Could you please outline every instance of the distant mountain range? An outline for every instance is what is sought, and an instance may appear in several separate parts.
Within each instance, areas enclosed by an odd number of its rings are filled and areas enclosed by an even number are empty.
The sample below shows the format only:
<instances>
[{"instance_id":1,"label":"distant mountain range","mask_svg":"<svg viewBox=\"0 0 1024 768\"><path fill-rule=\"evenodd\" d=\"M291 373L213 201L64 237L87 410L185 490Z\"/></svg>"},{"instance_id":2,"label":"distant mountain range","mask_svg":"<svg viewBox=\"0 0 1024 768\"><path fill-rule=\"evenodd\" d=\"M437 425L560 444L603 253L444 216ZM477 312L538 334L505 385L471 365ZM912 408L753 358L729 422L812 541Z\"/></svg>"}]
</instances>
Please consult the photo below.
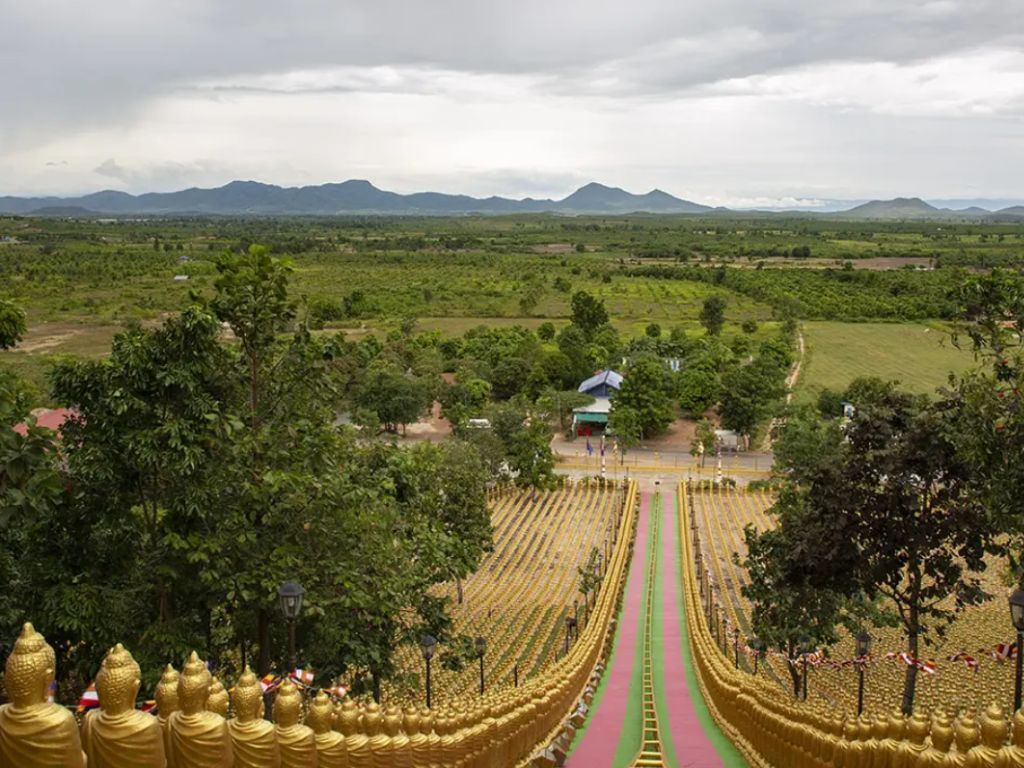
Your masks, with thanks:
<instances>
[{"instance_id":1,"label":"distant mountain range","mask_svg":"<svg viewBox=\"0 0 1024 768\"><path fill-rule=\"evenodd\" d=\"M175 192L133 195L112 189L72 198L48 197L0 197L0 213L23 215L45 215L65 217L192 215L327 215L360 214L429 215L552 213L565 215L646 213L663 214L695 214L738 213L725 208L715 208L672 196L658 189L639 195L597 183L589 183L561 200L524 198L519 200L495 196L484 198L429 192L404 195L380 189L364 179L302 187L284 187L252 181L233 181L221 187L207 189L191 188ZM960 209L938 208L918 198L899 198L888 201L871 201L844 211L823 213L819 215L877 219L966 218L1024 218L1024 206L1009 207L994 212L976 206ZM809 211L786 211L805 215Z\"/></svg>"}]
</instances>

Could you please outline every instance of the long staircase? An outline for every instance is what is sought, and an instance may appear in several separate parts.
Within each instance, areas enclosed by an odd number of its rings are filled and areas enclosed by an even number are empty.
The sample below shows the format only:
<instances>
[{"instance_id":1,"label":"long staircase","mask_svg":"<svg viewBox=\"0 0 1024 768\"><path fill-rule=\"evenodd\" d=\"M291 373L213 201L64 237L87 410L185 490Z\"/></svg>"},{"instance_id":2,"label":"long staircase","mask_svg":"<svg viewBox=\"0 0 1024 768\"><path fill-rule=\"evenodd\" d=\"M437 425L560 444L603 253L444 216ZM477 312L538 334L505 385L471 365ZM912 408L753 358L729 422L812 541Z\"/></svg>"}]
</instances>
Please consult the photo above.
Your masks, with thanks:
<instances>
[{"instance_id":1,"label":"long staircase","mask_svg":"<svg viewBox=\"0 0 1024 768\"><path fill-rule=\"evenodd\" d=\"M655 551L648 559L647 585L645 599L645 629L643 643L642 698L642 711L643 715L642 738L640 749L631 764L631 768L661 768L665 765L658 719L654 672L654 642L653 635L656 577L658 560ZM659 542L661 514L654 514L652 518L653 542Z\"/></svg>"}]
</instances>

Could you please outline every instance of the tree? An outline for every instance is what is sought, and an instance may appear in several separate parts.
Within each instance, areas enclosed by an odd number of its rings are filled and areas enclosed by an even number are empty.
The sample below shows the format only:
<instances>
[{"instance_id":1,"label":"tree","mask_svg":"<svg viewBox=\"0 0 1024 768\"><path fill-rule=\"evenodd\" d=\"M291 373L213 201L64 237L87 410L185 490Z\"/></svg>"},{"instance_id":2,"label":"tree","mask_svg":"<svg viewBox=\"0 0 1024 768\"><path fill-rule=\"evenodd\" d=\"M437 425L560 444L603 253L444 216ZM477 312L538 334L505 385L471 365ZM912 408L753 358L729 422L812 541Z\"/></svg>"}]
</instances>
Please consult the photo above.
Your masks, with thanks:
<instances>
[{"instance_id":1,"label":"tree","mask_svg":"<svg viewBox=\"0 0 1024 768\"><path fill-rule=\"evenodd\" d=\"M691 444L691 455L701 457L701 466L704 466L706 456L715 450L716 435L712 424L707 418L702 418L698 423L695 432L695 437Z\"/></svg>"},{"instance_id":2,"label":"tree","mask_svg":"<svg viewBox=\"0 0 1024 768\"><path fill-rule=\"evenodd\" d=\"M556 331L555 326L550 321L546 321L539 326L537 330L537 334L540 339L545 342L549 342L554 339Z\"/></svg>"},{"instance_id":3,"label":"tree","mask_svg":"<svg viewBox=\"0 0 1024 768\"><path fill-rule=\"evenodd\" d=\"M610 321L603 302L585 291L576 291L571 298L571 321L573 325L580 329L587 340L591 340L599 329Z\"/></svg>"},{"instance_id":4,"label":"tree","mask_svg":"<svg viewBox=\"0 0 1024 768\"><path fill-rule=\"evenodd\" d=\"M708 335L712 336L716 336L720 334L724 324L725 319L724 315L727 301L722 296L714 295L707 298L703 303L699 318L701 325L703 325Z\"/></svg>"},{"instance_id":5,"label":"tree","mask_svg":"<svg viewBox=\"0 0 1024 768\"><path fill-rule=\"evenodd\" d=\"M24 311L12 302L0 299L0 349L8 349L13 347L19 342L26 331L26 321Z\"/></svg>"},{"instance_id":6,"label":"tree","mask_svg":"<svg viewBox=\"0 0 1024 768\"><path fill-rule=\"evenodd\" d=\"M560 431L565 432L569 429L569 421L574 409L588 405L594 402L594 397L588 394L580 392L574 389L566 390L546 389L538 399L537 404L543 413L556 418Z\"/></svg>"},{"instance_id":7,"label":"tree","mask_svg":"<svg viewBox=\"0 0 1024 768\"><path fill-rule=\"evenodd\" d=\"M893 607L907 638L907 651L916 659L922 641L929 642L934 634L941 636L958 611L985 598L978 575L986 567L985 555L999 552L996 533L981 498L974 494L969 465L958 454L954 438L957 416L949 401L932 404L919 397L894 391L862 404L844 432L829 424L810 436L805 428L783 436L805 446L782 451L790 463L782 467L786 480L774 511L780 517L776 535L782 542L766 569L776 574L774 590L799 589L803 585L848 599L882 597ZM901 709L910 713L914 700L917 666L907 666ZM817 445L822 455L808 458L807 445Z\"/></svg>"},{"instance_id":8,"label":"tree","mask_svg":"<svg viewBox=\"0 0 1024 768\"><path fill-rule=\"evenodd\" d=\"M433 401L433 392L428 383L409 373L405 373L384 361L378 361L371 365L355 397L355 405L375 415L386 431L394 433L398 431L398 427L417 421L425 412Z\"/></svg>"},{"instance_id":9,"label":"tree","mask_svg":"<svg viewBox=\"0 0 1024 768\"><path fill-rule=\"evenodd\" d=\"M651 323L646 326L645 331L646 336L650 338L657 339L661 337L662 330L660 325L656 323Z\"/></svg>"},{"instance_id":10,"label":"tree","mask_svg":"<svg viewBox=\"0 0 1024 768\"><path fill-rule=\"evenodd\" d=\"M550 447L551 433L542 420L533 416L515 404L511 403L497 406L491 412L490 419L494 436L498 439L503 449L505 469L517 485L528 487L544 487L550 484L554 476L554 458Z\"/></svg>"},{"instance_id":11,"label":"tree","mask_svg":"<svg viewBox=\"0 0 1024 768\"><path fill-rule=\"evenodd\" d=\"M659 359L649 356L636 358L627 368L620 391L612 401L612 415L618 409L628 408L636 413L642 436L650 436L664 430L671 422L674 416L672 406L670 384L667 370Z\"/></svg>"},{"instance_id":12,"label":"tree","mask_svg":"<svg viewBox=\"0 0 1024 768\"><path fill-rule=\"evenodd\" d=\"M614 435L620 451L620 463L624 463L626 452L640 443L643 433L640 417L636 410L630 407L618 405L613 407L609 415L609 427Z\"/></svg>"},{"instance_id":13,"label":"tree","mask_svg":"<svg viewBox=\"0 0 1024 768\"><path fill-rule=\"evenodd\" d=\"M710 355L702 354L688 358L676 378L676 390L680 406L683 411L695 417L704 414L718 399L720 387L720 377L717 363Z\"/></svg>"}]
</instances>

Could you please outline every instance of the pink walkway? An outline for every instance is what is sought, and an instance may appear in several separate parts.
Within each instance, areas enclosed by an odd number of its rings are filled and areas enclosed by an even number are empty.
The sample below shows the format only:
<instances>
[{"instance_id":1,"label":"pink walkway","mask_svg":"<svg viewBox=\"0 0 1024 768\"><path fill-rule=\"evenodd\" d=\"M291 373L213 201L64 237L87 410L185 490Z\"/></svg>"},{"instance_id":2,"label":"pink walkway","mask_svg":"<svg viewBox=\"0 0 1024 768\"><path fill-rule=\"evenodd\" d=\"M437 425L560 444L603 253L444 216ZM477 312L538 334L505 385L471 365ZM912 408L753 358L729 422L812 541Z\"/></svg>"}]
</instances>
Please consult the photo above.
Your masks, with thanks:
<instances>
[{"instance_id":1,"label":"pink walkway","mask_svg":"<svg viewBox=\"0 0 1024 768\"><path fill-rule=\"evenodd\" d=\"M678 521L675 508L676 501L673 493L663 495L661 530L661 560L664 662L662 679L655 682L664 690L669 722L661 722L663 740L669 732L680 768L721 768L721 759L702 728L691 700L686 678L682 644L688 640L683 636L681 624L680 579L679 562L680 554ZM693 691L694 695L701 696L700 691Z\"/></svg>"},{"instance_id":2,"label":"pink walkway","mask_svg":"<svg viewBox=\"0 0 1024 768\"><path fill-rule=\"evenodd\" d=\"M591 715L579 744L572 753L567 765L583 768L608 768L612 767L629 703L629 689L639 642L638 625L644 600L643 587L649 526L650 493L642 493L634 551L624 599L624 607L621 623L617 629L617 638L610 669L606 671L605 685L597 709Z\"/></svg>"}]
</instances>

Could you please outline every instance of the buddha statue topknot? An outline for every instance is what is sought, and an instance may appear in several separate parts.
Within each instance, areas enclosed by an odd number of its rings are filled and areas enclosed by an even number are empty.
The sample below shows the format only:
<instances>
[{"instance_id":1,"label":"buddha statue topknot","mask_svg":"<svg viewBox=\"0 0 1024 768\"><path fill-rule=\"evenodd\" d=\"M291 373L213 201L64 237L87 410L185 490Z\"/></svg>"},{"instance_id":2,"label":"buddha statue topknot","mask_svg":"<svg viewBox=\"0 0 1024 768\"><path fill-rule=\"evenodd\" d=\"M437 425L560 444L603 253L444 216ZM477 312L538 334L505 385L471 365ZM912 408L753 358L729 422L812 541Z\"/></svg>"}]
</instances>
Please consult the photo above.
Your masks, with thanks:
<instances>
[{"instance_id":1,"label":"buddha statue topknot","mask_svg":"<svg viewBox=\"0 0 1024 768\"><path fill-rule=\"evenodd\" d=\"M277 729L277 738L283 768L308 768L317 764L317 754L315 737L311 728L301 724L302 704L301 695L296 687L290 680L286 680L279 688L273 710L273 714Z\"/></svg>"},{"instance_id":2,"label":"buddha statue topknot","mask_svg":"<svg viewBox=\"0 0 1024 768\"><path fill-rule=\"evenodd\" d=\"M0 766L16 766L20 768L84 768L86 760L82 749L77 722L69 710L48 701L50 686L55 678L55 655L53 650L31 624L26 622L6 663L5 685L10 703L0 707Z\"/></svg>"},{"instance_id":3,"label":"buddha statue topknot","mask_svg":"<svg viewBox=\"0 0 1024 768\"><path fill-rule=\"evenodd\" d=\"M227 723L234 750L234 767L239 768L278 768L281 764L274 725L263 718L264 714L263 692L257 677L246 667L233 690L231 696L235 716Z\"/></svg>"},{"instance_id":4,"label":"buddha statue topknot","mask_svg":"<svg viewBox=\"0 0 1024 768\"><path fill-rule=\"evenodd\" d=\"M96 688L101 708L87 713L82 729L82 738L90 768L138 768L145 767L162 768L166 766L164 732L155 716L134 709L141 680L141 671L131 654L120 643L106 654L96 680Z\"/></svg>"},{"instance_id":5,"label":"buddha statue topknot","mask_svg":"<svg viewBox=\"0 0 1024 768\"><path fill-rule=\"evenodd\" d=\"M180 709L171 715L168 725L169 752L168 761L173 768L229 768L233 763L232 744L225 719L219 715L206 709L212 679L205 663L193 652L179 676L177 691Z\"/></svg>"},{"instance_id":6,"label":"buddha statue topknot","mask_svg":"<svg viewBox=\"0 0 1024 768\"><path fill-rule=\"evenodd\" d=\"M229 706L229 696L222 683L217 677L213 677L211 682L210 691L205 709L226 718L228 714Z\"/></svg>"}]
</instances>

